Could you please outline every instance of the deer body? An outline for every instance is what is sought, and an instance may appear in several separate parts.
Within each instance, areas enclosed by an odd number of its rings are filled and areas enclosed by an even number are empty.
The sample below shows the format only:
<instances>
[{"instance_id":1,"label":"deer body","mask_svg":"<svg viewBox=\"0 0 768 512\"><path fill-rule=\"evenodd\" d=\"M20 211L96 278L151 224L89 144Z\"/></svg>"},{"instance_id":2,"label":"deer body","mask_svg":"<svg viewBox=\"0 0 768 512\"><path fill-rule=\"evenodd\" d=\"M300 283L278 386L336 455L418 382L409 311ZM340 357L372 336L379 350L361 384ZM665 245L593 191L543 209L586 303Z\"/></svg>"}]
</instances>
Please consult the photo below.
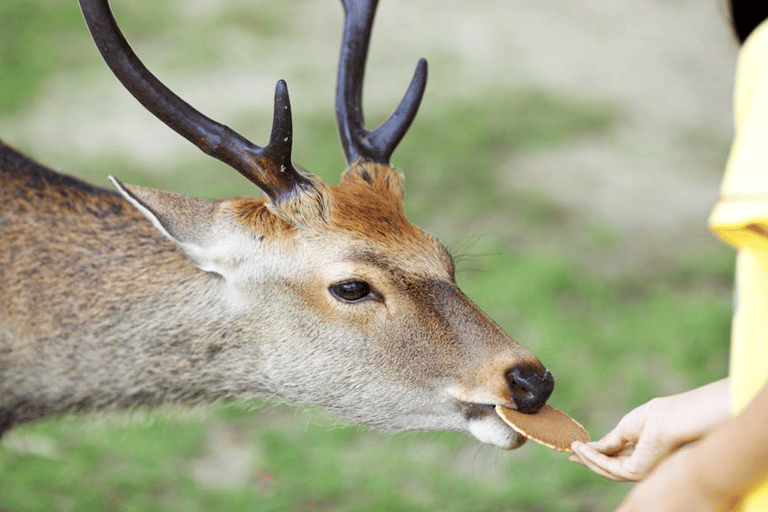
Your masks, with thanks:
<instances>
[{"instance_id":1,"label":"deer body","mask_svg":"<svg viewBox=\"0 0 768 512\"><path fill-rule=\"evenodd\" d=\"M64 181L51 171L14 154L13 150L4 145L0 154L0 246L0 407L15 409L20 422L69 410L98 407L123 402L156 401L166 392L188 386L190 365L195 366L194 352L201 329L211 311L202 305L213 283L212 275L190 272L195 267L153 229L144 217L118 194L88 186L74 179ZM177 347L162 363L158 360L163 343Z\"/></svg>"},{"instance_id":2,"label":"deer body","mask_svg":"<svg viewBox=\"0 0 768 512\"><path fill-rule=\"evenodd\" d=\"M350 163L337 186L329 186L315 176L293 170L281 141L290 141L290 127L278 119L287 110L287 92L278 85L275 121L270 145L255 150L257 167L249 177L266 191L269 198L200 199L113 181L117 194L50 171L0 142L0 428L68 412L172 402L196 402L228 397L278 396L291 402L320 405L352 421L388 430L457 430L503 447L518 447L524 440L496 417L492 408L496 403L535 413L551 394L553 380L538 360L511 339L457 288L453 260L437 239L407 221L403 206L404 177L387 165L389 146L369 153L363 145L345 147ZM90 24L87 4L101 1L81 0ZM216 144L209 152L223 154Z\"/></svg>"}]
</instances>

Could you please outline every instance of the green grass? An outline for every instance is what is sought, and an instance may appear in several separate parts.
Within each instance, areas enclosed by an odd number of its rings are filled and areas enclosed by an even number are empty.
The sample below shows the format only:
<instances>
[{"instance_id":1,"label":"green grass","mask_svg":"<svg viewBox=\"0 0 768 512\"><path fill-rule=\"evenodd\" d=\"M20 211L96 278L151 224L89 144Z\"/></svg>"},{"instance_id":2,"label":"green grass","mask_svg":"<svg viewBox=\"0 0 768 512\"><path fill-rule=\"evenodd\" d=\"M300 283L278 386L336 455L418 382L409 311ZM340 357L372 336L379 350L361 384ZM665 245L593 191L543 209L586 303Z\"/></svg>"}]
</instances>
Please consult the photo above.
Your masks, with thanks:
<instances>
[{"instance_id":1,"label":"green grass","mask_svg":"<svg viewBox=\"0 0 768 512\"><path fill-rule=\"evenodd\" d=\"M675 392L722 377L726 373L733 255L727 249L705 254L682 254L677 261L605 275L585 262L615 248L611 226L584 223L544 196L513 193L504 184L502 164L514 151L547 150L588 137L609 133L623 118L616 105L560 96L557 92L524 88L512 91L488 87L472 100L456 100L439 109L428 104L392 160L407 176L407 209L411 218L455 247L464 247L458 268L459 285L512 336L540 357L557 379L551 403L573 414L596 438L613 426L623 413L655 396ZM253 510L484 511L569 512L612 510L629 488L625 485L608 482L567 461L565 456L531 443L516 452L505 452L453 433L409 433L390 435L342 424L320 411L258 402L218 404L208 407L64 418L16 428L0 441L0 506L15 511L232 511ZM93 48L59 44L85 29L74 1L0 2L0 18L6 28L0 36L0 116L23 114L55 73L92 72ZM206 158L191 158L162 173L105 158L81 163L85 175L100 183L108 172L125 180L203 196L229 196L243 193L244 181ZM334 183L343 165L330 104L326 115L303 115L297 128L296 161ZM229 12L216 12L214 21L260 32L266 40L281 33L278 9L270 10L261 18L251 18L236 1ZM120 2L129 29L140 38L175 21L171 14L145 15L130 2ZM215 64L217 50L181 58L179 66ZM265 127L270 120L243 115L244 125ZM204 27L210 20L194 17L191 27ZM545 251L535 240L543 235L550 240ZM580 231L578 255L571 245Z\"/></svg>"},{"instance_id":2,"label":"green grass","mask_svg":"<svg viewBox=\"0 0 768 512\"><path fill-rule=\"evenodd\" d=\"M0 4L0 18L4 28L0 32L0 68L0 92L0 113L11 112L32 100L43 85L45 80L54 70L75 67L83 52L91 50L83 45L77 45L75 34L83 29L84 23L78 9L61 2L37 2L33 8L28 0L7 0Z\"/></svg>"}]
</instances>

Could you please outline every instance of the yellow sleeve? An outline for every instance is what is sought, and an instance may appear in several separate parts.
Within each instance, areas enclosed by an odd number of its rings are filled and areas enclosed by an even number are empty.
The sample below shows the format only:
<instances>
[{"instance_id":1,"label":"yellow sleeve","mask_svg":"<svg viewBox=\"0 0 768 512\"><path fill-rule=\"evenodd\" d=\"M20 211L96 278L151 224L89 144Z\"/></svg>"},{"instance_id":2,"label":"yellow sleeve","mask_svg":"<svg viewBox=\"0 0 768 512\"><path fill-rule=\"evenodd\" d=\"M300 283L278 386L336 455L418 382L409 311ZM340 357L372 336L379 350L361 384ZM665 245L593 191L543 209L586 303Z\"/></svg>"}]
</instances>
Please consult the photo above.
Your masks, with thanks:
<instances>
[{"instance_id":1,"label":"yellow sleeve","mask_svg":"<svg viewBox=\"0 0 768 512\"><path fill-rule=\"evenodd\" d=\"M768 23L764 22L751 34L741 49L737 69L734 100L735 116L735 136L728 161L719 199L709 219L710 228L721 238L737 247L749 247L760 252L768 252Z\"/></svg>"},{"instance_id":2,"label":"yellow sleeve","mask_svg":"<svg viewBox=\"0 0 768 512\"><path fill-rule=\"evenodd\" d=\"M740 51L737 69L734 98L735 118L735 135L728 161L719 199L709 219L710 226L717 235L737 248L737 297L731 337L731 404L734 414L740 413L752 400L768 380L768 21L764 21L746 40ZM738 509L742 512L768 511L768 479L751 490Z\"/></svg>"}]
</instances>

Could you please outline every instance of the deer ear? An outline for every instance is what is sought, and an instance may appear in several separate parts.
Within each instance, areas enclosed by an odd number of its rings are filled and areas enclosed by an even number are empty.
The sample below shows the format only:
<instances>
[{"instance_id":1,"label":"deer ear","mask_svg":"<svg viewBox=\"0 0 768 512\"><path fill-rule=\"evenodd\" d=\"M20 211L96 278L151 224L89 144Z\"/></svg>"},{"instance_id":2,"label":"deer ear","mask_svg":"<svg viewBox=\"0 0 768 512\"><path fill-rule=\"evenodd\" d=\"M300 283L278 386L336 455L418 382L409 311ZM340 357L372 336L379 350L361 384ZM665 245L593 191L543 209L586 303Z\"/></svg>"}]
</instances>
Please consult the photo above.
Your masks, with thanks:
<instances>
[{"instance_id":1,"label":"deer ear","mask_svg":"<svg viewBox=\"0 0 768 512\"><path fill-rule=\"evenodd\" d=\"M232 239L221 233L217 214L222 201L203 199L166 191L122 183L113 176L108 178L121 195L140 211L154 226L158 231L175 244L202 270L225 274L220 256L226 252L226 248L221 247L221 240Z\"/></svg>"}]
</instances>

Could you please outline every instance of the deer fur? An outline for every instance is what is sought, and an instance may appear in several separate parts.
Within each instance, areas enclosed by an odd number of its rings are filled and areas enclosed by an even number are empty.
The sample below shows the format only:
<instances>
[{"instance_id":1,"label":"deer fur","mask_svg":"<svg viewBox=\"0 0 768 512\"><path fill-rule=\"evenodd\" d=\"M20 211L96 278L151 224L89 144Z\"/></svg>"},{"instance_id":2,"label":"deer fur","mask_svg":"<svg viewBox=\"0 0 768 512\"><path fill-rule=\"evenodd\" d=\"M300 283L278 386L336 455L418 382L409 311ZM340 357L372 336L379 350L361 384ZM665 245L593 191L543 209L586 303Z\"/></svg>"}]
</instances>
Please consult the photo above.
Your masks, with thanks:
<instances>
[{"instance_id":1,"label":"deer fur","mask_svg":"<svg viewBox=\"0 0 768 512\"><path fill-rule=\"evenodd\" d=\"M323 406L352 421L388 430L437 429L468 431L473 403L516 405L504 372L513 365L541 366L537 359L514 342L455 287L453 259L437 239L408 222L403 211L403 176L389 167L365 163L348 168L338 186L329 187L313 176L315 188L287 203L274 205L261 198L206 200L114 182L123 196L50 171L3 144L0 151L0 408L17 423L70 412L234 397L279 396L289 401ZM366 279L382 297L357 304L341 304L326 291L331 283L352 278ZM520 437L498 424L497 445L516 445Z\"/></svg>"},{"instance_id":2,"label":"deer fur","mask_svg":"<svg viewBox=\"0 0 768 512\"><path fill-rule=\"evenodd\" d=\"M357 119L339 121L356 125L344 143L350 164L336 187L290 164L290 113L285 83L277 83L275 123L268 147L255 147L254 169L239 146L220 148L215 135L205 150L231 159L270 196L266 198L200 199L111 180L116 193L49 170L0 141L0 435L13 425L69 413L173 403L194 403L226 398L277 397L295 403L319 405L351 421L387 430L455 430L510 449L525 441L494 414L496 404L532 413L543 407L555 382L536 357L521 347L457 288L452 257L439 241L407 220L403 207L404 177L386 162L416 111L424 83L427 63L421 61L406 103L408 121L403 126L400 113L385 131L367 132ZM365 59L351 52L362 45L346 40L368 36L375 3L344 3L352 22L365 21L366 27L345 32L346 73L356 76ZM105 1L80 0L96 38L118 31L98 24L109 18ZM185 118L195 110L183 105L173 127L187 136L199 126ZM163 95L153 108L183 104L157 81L149 93ZM349 299L335 291L340 284L362 284L367 292ZM144 71L139 71L131 92L145 100ZM229 136L230 130L198 116L214 132ZM339 90L352 99L349 110L357 117L356 93ZM114 48L124 44L115 39L96 43Z\"/></svg>"}]
</instances>

